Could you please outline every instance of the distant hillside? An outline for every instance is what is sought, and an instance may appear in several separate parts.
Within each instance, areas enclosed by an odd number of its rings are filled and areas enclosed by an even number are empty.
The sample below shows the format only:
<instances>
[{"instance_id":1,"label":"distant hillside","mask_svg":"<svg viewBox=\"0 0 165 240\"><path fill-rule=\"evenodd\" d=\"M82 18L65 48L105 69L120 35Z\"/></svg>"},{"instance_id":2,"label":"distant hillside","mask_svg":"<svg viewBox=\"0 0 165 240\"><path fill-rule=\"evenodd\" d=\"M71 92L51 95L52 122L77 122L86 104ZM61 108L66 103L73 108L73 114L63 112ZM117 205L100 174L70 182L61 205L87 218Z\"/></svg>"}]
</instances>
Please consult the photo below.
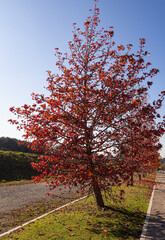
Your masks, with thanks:
<instances>
[{"instance_id":1,"label":"distant hillside","mask_svg":"<svg viewBox=\"0 0 165 240\"><path fill-rule=\"evenodd\" d=\"M32 168L31 163L32 162L37 162L37 157L39 157L35 154L25 153L21 152L1 151L0 152L0 181L5 180L5 181L9 181L25 179L31 179L32 176L35 176L39 174L37 171Z\"/></svg>"},{"instance_id":2,"label":"distant hillside","mask_svg":"<svg viewBox=\"0 0 165 240\"><path fill-rule=\"evenodd\" d=\"M0 137L0 150L7 151L15 151L19 152L32 153L32 151L25 145L27 144L22 145L24 144L19 144L19 142L23 142L22 143L24 142L15 138L4 137Z\"/></svg>"}]
</instances>

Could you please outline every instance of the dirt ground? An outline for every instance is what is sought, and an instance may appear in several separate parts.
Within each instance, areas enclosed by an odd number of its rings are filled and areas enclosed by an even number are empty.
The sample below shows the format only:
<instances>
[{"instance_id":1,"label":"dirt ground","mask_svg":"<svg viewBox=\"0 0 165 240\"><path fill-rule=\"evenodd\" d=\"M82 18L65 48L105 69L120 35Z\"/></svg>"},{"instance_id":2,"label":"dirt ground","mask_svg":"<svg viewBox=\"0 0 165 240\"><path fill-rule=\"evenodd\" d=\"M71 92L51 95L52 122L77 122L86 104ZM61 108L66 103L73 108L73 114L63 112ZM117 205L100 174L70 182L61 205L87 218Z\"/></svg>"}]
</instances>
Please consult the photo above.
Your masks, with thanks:
<instances>
[{"instance_id":1,"label":"dirt ground","mask_svg":"<svg viewBox=\"0 0 165 240\"><path fill-rule=\"evenodd\" d=\"M7 231L12 228L17 226L34 218L52 210L58 207L81 196L76 194L77 187L74 187L71 192L68 188L59 187L51 191L49 189L44 182L38 183L31 182L27 184L23 184L11 185L0 186L0 234ZM47 196L48 191L53 196Z\"/></svg>"}]
</instances>

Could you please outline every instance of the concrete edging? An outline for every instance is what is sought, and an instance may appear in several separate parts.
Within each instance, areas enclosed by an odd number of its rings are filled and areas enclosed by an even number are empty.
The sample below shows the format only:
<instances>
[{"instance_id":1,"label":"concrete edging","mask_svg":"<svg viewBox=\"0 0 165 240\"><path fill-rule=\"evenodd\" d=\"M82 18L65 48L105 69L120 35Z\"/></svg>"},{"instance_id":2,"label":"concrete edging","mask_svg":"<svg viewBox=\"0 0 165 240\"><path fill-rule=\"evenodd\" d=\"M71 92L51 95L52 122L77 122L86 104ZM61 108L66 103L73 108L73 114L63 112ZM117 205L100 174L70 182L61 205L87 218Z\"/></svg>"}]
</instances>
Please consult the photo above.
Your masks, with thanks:
<instances>
[{"instance_id":1,"label":"concrete edging","mask_svg":"<svg viewBox=\"0 0 165 240\"><path fill-rule=\"evenodd\" d=\"M34 222L35 221L40 219L56 211L60 210L60 209L65 207L71 204L82 200L86 198L87 198L87 196L83 196L85 197L82 197L71 202L66 204L51 211L38 217L27 222L12 229L11 229L8 231L4 233L0 234L0 237L2 237L6 235L8 235L14 231L15 231L29 224Z\"/></svg>"},{"instance_id":2,"label":"concrete edging","mask_svg":"<svg viewBox=\"0 0 165 240\"><path fill-rule=\"evenodd\" d=\"M147 229L150 217L151 211L153 200L155 189L155 185L154 185L152 193L150 200L149 206L147 212L145 221L143 227L142 233L140 239L141 240L145 240L146 235L147 231Z\"/></svg>"}]
</instances>

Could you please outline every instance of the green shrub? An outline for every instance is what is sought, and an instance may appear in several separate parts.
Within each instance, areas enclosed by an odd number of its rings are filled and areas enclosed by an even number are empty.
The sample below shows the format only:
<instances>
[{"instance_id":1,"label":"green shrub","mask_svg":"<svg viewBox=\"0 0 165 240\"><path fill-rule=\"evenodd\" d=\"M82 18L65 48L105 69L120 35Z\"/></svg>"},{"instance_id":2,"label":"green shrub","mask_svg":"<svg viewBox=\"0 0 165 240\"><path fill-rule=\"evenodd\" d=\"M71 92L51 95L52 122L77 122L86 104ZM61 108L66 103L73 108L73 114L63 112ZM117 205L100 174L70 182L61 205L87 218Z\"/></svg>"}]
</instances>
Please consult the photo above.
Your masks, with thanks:
<instances>
[{"instance_id":1,"label":"green shrub","mask_svg":"<svg viewBox=\"0 0 165 240\"><path fill-rule=\"evenodd\" d=\"M4 151L0 151L0 181L9 181L25 179L31 179L31 177L38 174L38 172L32 168L31 163L32 162L34 161L35 163L37 160L37 155L35 154L26 153L18 152Z\"/></svg>"}]
</instances>

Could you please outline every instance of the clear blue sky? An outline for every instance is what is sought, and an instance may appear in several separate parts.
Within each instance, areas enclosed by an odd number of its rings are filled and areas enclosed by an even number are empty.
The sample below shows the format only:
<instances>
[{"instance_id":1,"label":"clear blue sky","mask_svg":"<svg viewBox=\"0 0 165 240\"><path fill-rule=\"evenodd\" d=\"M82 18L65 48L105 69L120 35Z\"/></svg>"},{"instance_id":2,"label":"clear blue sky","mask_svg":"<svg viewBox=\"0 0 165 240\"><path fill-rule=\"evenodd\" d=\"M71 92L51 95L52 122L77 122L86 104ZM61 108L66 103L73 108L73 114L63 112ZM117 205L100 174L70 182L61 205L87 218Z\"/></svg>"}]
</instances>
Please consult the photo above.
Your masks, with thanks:
<instances>
[{"instance_id":1,"label":"clear blue sky","mask_svg":"<svg viewBox=\"0 0 165 240\"><path fill-rule=\"evenodd\" d=\"M94 7L94 0L0 0L0 115L0 136L21 138L22 134L16 130L15 126L10 125L7 120L14 117L9 111L10 106L19 106L32 103L31 96L31 92L40 93L45 93L46 80L47 76L46 70L52 70L55 74L57 71L55 65L56 59L54 55L54 48L59 47L62 52L68 52L68 41L72 40L72 23L76 22L81 29L86 18L89 14L89 9ZM126 44L131 43L135 46L139 46L139 38L146 38L146 48L151 54L149 59L155 68L159 68L160 72L155 79L151 92L151 99L157 96L160 91L165 90L165 62L164 58L165 54L165 0L100 0L98 6L100 10L101 25L106 29L110 26L114 26L115 36L115 40L117 44ZM165 137L161 140L164 145L161 155L165 158ZM165 102L161 112L165 114Z\"/></svg>"}]
</instances>

